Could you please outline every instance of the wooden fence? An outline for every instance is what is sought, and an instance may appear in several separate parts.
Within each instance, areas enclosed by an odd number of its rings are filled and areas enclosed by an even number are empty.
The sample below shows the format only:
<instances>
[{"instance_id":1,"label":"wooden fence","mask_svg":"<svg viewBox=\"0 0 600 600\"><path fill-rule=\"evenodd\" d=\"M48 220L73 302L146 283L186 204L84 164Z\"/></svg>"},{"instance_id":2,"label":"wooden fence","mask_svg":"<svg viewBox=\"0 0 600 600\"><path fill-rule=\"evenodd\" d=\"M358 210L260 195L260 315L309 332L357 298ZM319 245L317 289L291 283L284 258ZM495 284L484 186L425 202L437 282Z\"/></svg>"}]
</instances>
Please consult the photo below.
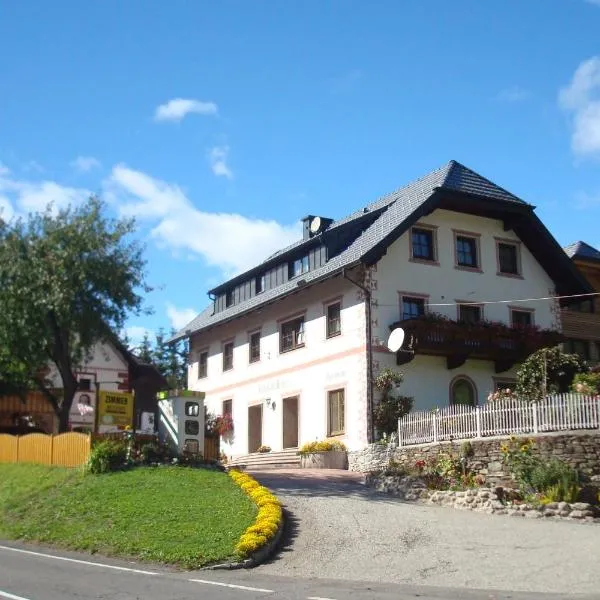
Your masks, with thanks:
<instances>
[{"instance_id":1,"label":"wooden fence","mask_svg":"<svg viewBox=\"0 0 600 600\"><path fill-rule=\"evenodd\" d=\"M0 463L31 463L69 467L74 467L83 465L89 459L91 439L89 435L73 432L55 435L56 436L37 433L20 436L14 436L6 434L0 434Z\"/></svg>"},{"instance_id":2,"label":"wooden fence","mask_svg":"<svg viewBox=\"0 0 600 600\"><path fill-rule=\"evenodd\" d=\"M538 402L528 403L514 399L503 400L476 407L456 405L428 412L422 411L409 414L399 420L398 425L399 445L406 445L492 436L527 434L535 434L543 432L562 431L600 428L600 396L587 396L579 394L563 394L550 396Z\"/></svg>"}]
</instances>

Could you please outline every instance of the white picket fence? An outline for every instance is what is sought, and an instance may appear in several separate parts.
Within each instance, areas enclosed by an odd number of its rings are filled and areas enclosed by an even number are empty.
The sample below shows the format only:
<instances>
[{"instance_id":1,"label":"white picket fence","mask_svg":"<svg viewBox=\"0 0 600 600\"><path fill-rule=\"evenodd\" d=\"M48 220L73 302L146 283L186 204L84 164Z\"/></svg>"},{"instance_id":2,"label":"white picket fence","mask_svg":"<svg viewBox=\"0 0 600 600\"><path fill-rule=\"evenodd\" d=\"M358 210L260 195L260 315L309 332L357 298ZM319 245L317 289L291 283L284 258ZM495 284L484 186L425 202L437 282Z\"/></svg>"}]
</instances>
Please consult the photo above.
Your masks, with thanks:
<instances>
[{"instance_id":1,"label":"white picket fence","mask_svg":"<svg viewBox=\"0 0 600 600\"><path fill-rule=\"evenodd\" d=\"M600 428L600 397L577 394L550 395L537 403L528 403L514 399L499 401L476 407L457 405L435 410L410 413L399 420L398 429L399 445L407 445L491 436L534 434L545 432Z\"/></svg>"}]
</instances>

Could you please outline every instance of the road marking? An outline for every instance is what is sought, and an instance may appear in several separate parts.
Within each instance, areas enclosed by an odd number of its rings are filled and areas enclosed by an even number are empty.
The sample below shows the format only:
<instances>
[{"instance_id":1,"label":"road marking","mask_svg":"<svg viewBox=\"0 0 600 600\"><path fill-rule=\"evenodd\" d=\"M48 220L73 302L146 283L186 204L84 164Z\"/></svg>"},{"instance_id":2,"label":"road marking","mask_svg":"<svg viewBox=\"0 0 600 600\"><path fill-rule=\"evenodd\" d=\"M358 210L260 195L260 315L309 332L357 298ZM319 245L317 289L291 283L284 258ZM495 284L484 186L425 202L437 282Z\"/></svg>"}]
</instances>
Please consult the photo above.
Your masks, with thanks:
<instances>
[{"instance_id":1,"label":"road marking","mask_svg":"<svg viewBox=\"0 0 600 600\"><path fill-rule=\"evenodd\" d=\"M155 572L106 564L65 557L10 547L0 545L0 550L4 550L19 553L46 558L90 566L98 567L133 573L148 575L159 575L159 573Z\"/></svg>"},{"instance_id":2,"label":"road marking","mask_svg":"<svg viewBox=\"0 0 600 600\"><path fill-rule=\"evenodd\" d=\"M258 588L245 586L241 585L231 584L213 581L207 580L194 579L190 579L187 581L198 583L218 586L249 591L261 592L266 593L274 593L274 590Z\"/></svg>"},{"instance_id":3,"label":"road marking","mask_svg":"<svg viewBox=\"0 0 600 600\"><path fill-rule=\"evenodd\" d=\"M8 600L28 600L26 598L5 592L1 590L0 591L0 598L4 598Z\"/></svg>"},{"instance_id":4,"label":"road marking","mask_svg":"<svg viewBox=\"0 0 600 600\"><path fill-rule=\"evenodd\" d=\"M308 597L307 600L334 600L334 599L322 597Z\"/></svg>"}]
</instances>

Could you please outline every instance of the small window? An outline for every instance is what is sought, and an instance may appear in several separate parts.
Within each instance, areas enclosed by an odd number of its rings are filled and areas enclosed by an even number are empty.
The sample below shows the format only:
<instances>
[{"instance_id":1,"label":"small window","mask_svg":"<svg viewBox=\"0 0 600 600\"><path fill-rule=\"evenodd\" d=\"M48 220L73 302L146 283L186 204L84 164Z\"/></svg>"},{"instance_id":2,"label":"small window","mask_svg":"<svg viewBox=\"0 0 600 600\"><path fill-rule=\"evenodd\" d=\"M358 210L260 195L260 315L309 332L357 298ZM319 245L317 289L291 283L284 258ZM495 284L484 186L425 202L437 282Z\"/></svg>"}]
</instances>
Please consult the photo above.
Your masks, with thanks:
<instances>
[{"instance_id":1,"label":"small window","mask_svg":"<svg viewBox=\"0 0 600 600\"><path fill-rule=\"evenodd\" d=\"M229 399L222 402L222 415L231 417L232 415L232 399Z\"/></svg>"},{"instance_id":2,"label":"small window","mask_svg":"<svg viewBox=\"0 0 600 600\"><path fill-rule=\"evenodd\" d=\"M327 338L339 335L341 332L341 304L338 302L327 306Z\"/></svg>"},{"instance_id":3,"label":"small window","mask_svg":"<svg viewBox=\"0 0 600 600\"><path fill-rule=\"evenodd\" d=\"M91 379L87 378L83 378L78 381L78 390L81 391L91 391Z\"/></svg>"},{"instance_id":4,"label":"small window","mask_svg":"<svg viewBox=\"0 0 600 600\"><path fill-rule=\"evenodd\" d=\"M198 378L203 378L207 377L208 352L204 351L199 354L198 367Z\"/></svg>"},{"instance_id":5,"label":"small window","mask_svg":"<svg viewBox=\"0 0 600 600\"><path fill-rule=\"evenodd\" d=\"M229 342L223 345L223 371L230 370L233 368L233 354L234 346L233 342Z\"/></svg>"},{"instance_id":6,"label":"small window","mask_svg":"<svg viewBox=\"0 0 600 600\"><path fill-rule=\"evenodd\" d=\"M186 402L185 405L185 415L188 416L195 417L199 416L199 404L196 402Z\"/></svg>"},{"instance_id":7,"label":"small window","mask_svg":"<svg viewBox=\"0 0 600 600\"><path fill-rule=\"evenodd\" d=\"M434 242L434 231L429 229L413 228L411 234L412 238L412 258L415 259L429 261L435 261Z\"/></svg>"},{"instance_id":8,"label":"small window","mask_svg":"<svg viewBox=\"0 0 600 600\"><path fill-rule=\"evenodd\" d=\"M531 327L533 324L533 312L529 311L513 309L511 312L511 322L512 326L516 328L520 328Z\"/></svg>"},{"instance_id":9,"label":"small window","mask_svg":"<svg viewBox=\"0 0 600 600\"><path fill-rule=\"evenodd\" d=\"M507 389L514 390L516 386L516 380L512 379L494 379L494 391L499 391Z\"/></svg>"},{"instance_id":10,"label":"small window","mask_svg":"<svg viewBox=\"0 0 600 600\"><path fill-rule=\"evenodd\" d=\"M477 238L460 235L456 235L456 257L458 266L472 268L478 268L479 264L477 248Z\"/></svg>"},{"instance_id":11,"label":"small window","mask_svg":"<svg viewBox=\"0 0 600 600\"><path fill-rule=\"evenodd\" d=\"M345 430L345 393L343 389L330 391L328 393L328 436L334 436L344 434Z\"/></svg>"},{"instance_id":12,"label":"small window","mask_svg":"<svg viewBox=\"0 0 600 600\"><path fill-rule=\"evenodd\" d=\"M262 275L258 275L255 279L255 293L258 294L262 293L266 288L266 278L265 274L260 274Z\"/></svg>"},{"instance_id":13,"label":"small window","mask_svg":"<svg viewBox=\"0 0 600 600\"><path fill-rule=\"evenodd\" d=\"M281 335L280 348L281 352L284 352L296 349L304 346L304 316L285 323L281 325Z\"/></svg>"},{"instance_id":14,"label":"small window","mask_svg":"<svg viewBox=\"0 0 600 600\"><path fill-rule=\"evenodd\" d=\"M422 298L406 297L406 296L402 298L402 320L414 319L423 316L425 313L425 300Z\"/></svg>"},{"instance_id":15,"label":"small window","mask_svg":"<svg viewBox=\"0 0 600 600\"><path fill-rule=\"evenodd\" d=\"M230 290L226 292L226 307L231 307L234 303L234 290Z\"/></svg>"},{"instance_id":16,"label":"small window","mask_svg":"<svg viewBox=\"0 0 600 600\"><path fill-rule=\"evenodd\" d=\"M249 346L249 362L256 362L260 360L261 353L260 349L261 335L261 331L255 332L250 335Z\"/></svg>"},{"instance_id":17,"label":"small window","mask_svg":"<svg viewBox=\"0 0 600 600\"><path fill-rule=\"evenodd\" d=\"M594 311L593 300L583 300L585 301L578 302L568 306L567 309L570 311L580 312L587 313L593 313Z\"/></svg>"},{"instance_id":18,"label":"small window","mask_svg":"<svg viewBox=\"0 0 600 600\"><path fill-rule=\"evenodd\" d=\"M461 377L454 381L451 388L451 404L456 405L476 406L477 402L476 393L473 385L470 380Z\"/></svg>"},{"instance_id":19,"label":"small window","mask_svg":"<svg viewBox=\"0 0 600 600\"><path fill-rule=\"evenodd\" d=\"M186 439L184 443L184 451L188 452L192 454L198 454L199 452L199 444L198 440L192 439Z\"/></svg>"},{"instance_id":20,"label":"small window","mask_svg":"<svg viewBox=\"0 0 600 600\"><path fill-rule=\"evenodd\" d=\"M474 305L459 305L459 321L466 323L476 323L482 321L482 310L480 306Z\"/></svg>"},{"instance_id":21,"label":"small window","mask_svg":"<svg viewBox=\"0 0 600 600\"><path fill-rule=\"evenodd\" d=\"M586 360L590 360L590 343L586 340L581 340L571 339L566 341L563 346L566 353L579 355L582 359Z\"/></svg>"},{"instance_id":22,"label":"small window","mask_svg":"<svg viewBox=\"0 0 600 600\"><path fill-rule=\"evenodd\" d=\"M499 269L501 274L520 275L519 270L518 247L516 244L498 242L498 255Z\"/></svg>"},{"instance_id":23,"label":"small window","mask_svg":"<svg viewBox=\"0 0 600 600\"><path fill-rule=\"evenodd\" d=\"M289 264L289 278L291 279L300 276L300 275L309 271L309 259L308 254L290 263Z\"/></svg>"},{"instance_id":24,"label":"small window","mask_svg":"<svg viewBox=\"0 0 600 600\"><path fill-rule=\"evenodd\" d=\"M199 433L199 422L195 420L186 420L185 423L184 427L186 436L187 435L198 435Z\"/></svg>"}]
</instances>

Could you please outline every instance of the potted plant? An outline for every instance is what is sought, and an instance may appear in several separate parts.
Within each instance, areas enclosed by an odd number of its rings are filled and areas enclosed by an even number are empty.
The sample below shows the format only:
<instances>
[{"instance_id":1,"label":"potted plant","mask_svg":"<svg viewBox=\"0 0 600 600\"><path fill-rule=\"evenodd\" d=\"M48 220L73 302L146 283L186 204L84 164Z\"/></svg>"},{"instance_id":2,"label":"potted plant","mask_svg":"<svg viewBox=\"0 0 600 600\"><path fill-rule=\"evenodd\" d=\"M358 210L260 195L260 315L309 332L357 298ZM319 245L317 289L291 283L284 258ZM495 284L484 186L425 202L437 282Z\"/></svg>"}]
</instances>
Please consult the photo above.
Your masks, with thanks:
<instances>
[{"instance_id":1,"label":"potted plant","mask_svg":"<svg viewBox=\"0 0 600 600\"><path fill-rule=\"evenodd\" d=\"M343 469L347 469L347 460L346 447L343 442L336 440L319 441L309 442L305 444L300 448L301 462L301 468Z\"/></svg>"}]
</instances>

